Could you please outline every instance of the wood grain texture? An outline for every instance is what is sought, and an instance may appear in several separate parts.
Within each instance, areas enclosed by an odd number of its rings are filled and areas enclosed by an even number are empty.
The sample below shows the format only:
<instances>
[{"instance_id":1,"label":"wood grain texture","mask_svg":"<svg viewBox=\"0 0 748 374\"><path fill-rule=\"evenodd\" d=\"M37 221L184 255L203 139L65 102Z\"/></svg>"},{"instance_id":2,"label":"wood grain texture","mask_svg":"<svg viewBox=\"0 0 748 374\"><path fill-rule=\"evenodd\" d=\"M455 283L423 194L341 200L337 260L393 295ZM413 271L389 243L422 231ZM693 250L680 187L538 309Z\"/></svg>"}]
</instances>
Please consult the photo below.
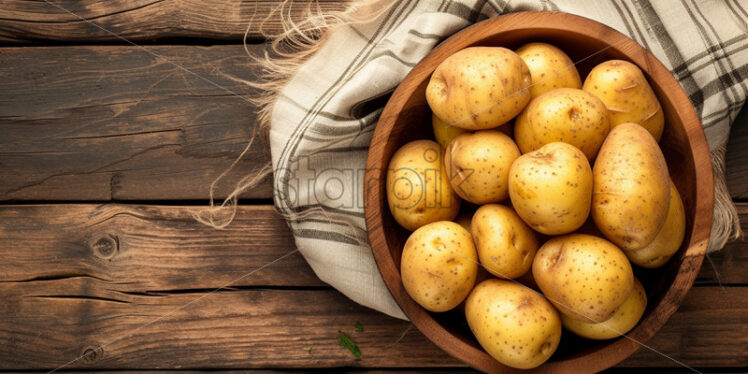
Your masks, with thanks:
<instances>
[{"instance_id":1,"label":"wood grain texture","mask_svg":"<svg viewBox=\"0 0 748 374\"><path fill-rule=\"evenodd\" d=\"M271 206L241 206L236 220L228 230L216 231L195 222L190 215L200 207L80 204L76 205L7 205L0 208L0 312L0 370L28 369L49 370L91 349L87 358L69 367L86 369L273 368L364 367L379 368L439 367L463 367L407 324L361 307L321 284L298 253L235 282L230 288L208 295L212 291L294 249L288 228ZM711 286L693 288L679 310L648 344L690 365L701 367L740 366L747 315L741 311L748 307L748 287L734 286L723 288ZM744 244L727 247L723 253L733 260L716 263L724 282L739 279L745 267ZM642 350L621 364L625 367L675 367L673 362ZM352 336L364 354L359 360L337 345L338 329ZM135 329L200 297L205 297L147 327ZM738 204L744 226L748 226L748 204ZM716 281L703 271L698 279L712 285ZM364 333L356 333L353 326L358 320L364 324ZM96 348L124 335L95 356ZM704 354L706 347L720 354ZM312 354L303 350L312 346Z\"/></svg>"},{"instance_id":2,"label":"wood grain texture","mask_svg":"<svg viewBox=\"0 0 748 374\"><path fill-rule=\"evenodd\" d=\"M706 255L699 274L694 284L726 285L735 284L748 285L748 252L748 240L744 239L729 243L720 251ZM740 219L742 230L748 234L748 203L736 203L737 208Z\"/></svg>"},{"instance_id":3,"label":"wood grain texture","mask_svg":"<svg viewBox=\"0 0 748 374\"><path fill-rule=\"evenodd\" d=\"M445 59L457 51L470 46L501 46L514 48L530 41L544 40L558 46L575 62L591 56L576 68L584 77L591 67L604 60L621 59L630 61L639 66L647 77L661 104L667 127L660 144L664 154L671 168L670 176L683 197L687 220L687 235L681 250L660 273L648 280L641 279L650 296L649 307L641 322L630 334L633 339L623 339L576 346L570 349L562 347L575 344L564 339L555 357L533 370L540 372L600 371L615 365L640 347L635 341L645 342L653 337L678 307L696 278L705 253L712 222L713 192L712 166L706 141L700 122L686 94L668 70L650 53L634 41L606 26L585 18L563 13L541 12L524 12L506 15L475 24L450 37L439 45L414 68L397 88L382 113L370 146L365 186L365 212L372 250L385 282L404 313L420 330L441 348L476 368L490 373L508 373L516 370L498 363L470 338L468 332L460 328L464 323L464 315L445 316L427 312L405 292L400 278L399 263L403 244L409 233L394 223L385 200L383 173L394 151L415 136L410 129L418 126L428 128L426 121L429 111L424 99L425 86L434 69Z\"/></svg>"},{"instance_id":4,"label":"wood grain texture","mask_svg":"<svg viewBox=\"0 0 748 374\"><path fill-rule=\"evenodd\" d=\"M444 353L407 322L394 319L357 305L333 290L272 290L260 289L149 295L121 292L116 284L89 278L69 278L60 280L13 283L0 283L0 295L5 302L0 307L0 369L50 370L88 352L87 356L65 368L96 369L298 368L347 367L395 368L464 366ZM743 287L719 290L697 287L688 295L680 310L648 345L692 367L724 367L744 365L748 318L742 311L748 308L748 290ZM641 350L621 364L630 367L677 367L676 363L658 355ZM355 341L363 354L359 359L338 344L338 331L343 331ZM364 331L355 331L355 322L362 322Z\"/></svg>"},{"instance_id":5,"label":"wood grain texture","mask_svg":"<svg viewBox=\"0 0 748 374\"><path fill-rule=\"evenodd\" d=\"M5 89L0 90L0 185L0 200L76 201L207 199L209 185L240 153L256 123L256 110L249 103L138 48L81 46L70 47L0 48L0 75ZM148 50L163 56L240 95L250 95L256 92L224 75L253 80L258 70L248 65L242 46L214 46L210 47L176 46L163 47L147 46ZM748 110L744 109L734 128L727 155L728 185L735 198L748 198L748 148L740 145L748 142ZM239 178L268 160L268 155L259 147L254 149L218 187L218 196L225 196ZM265 199L272 197L270 179L241 197ZM250 53L262 53L263 45L249 45Z\"/></svg>"},{"instance_id":6,"label":"wood grain texture","mask_svg":"<svg viewBox=\"0 0 748 374\"><path fill-rule=\"evenodd\" d=\"M249 26L248 38L261 39L266 34L274 34L282 30L278 12L282 11L296 21L303 20L308 8L308 3L297 2L280 9L281 0L137 0L133 1L125 0L61 0L53 1L59 8L42 1L4 0L0 12L0 43L20 43L52 41L77 42L123 42L112 34L119 35L131 41L150 41L169 38L198 38L240 41ZM343 10L346 6L346 0L316 0L313 7L324 11ZM92 25L81 18L94 22L102 28Z\"/></svg>"},{"instance_id":7,"label":"wood grain texture","mask_svg":"<svg viewBox=\"0 0 748 374\"><path fill-rule=\"evenodd\" d=\"M44 205L0 205L0 259L0 282L13 282L61 279L71 277L89 277L115 281L132 291L140 292L216 288L293 250L295 246L289 228L271 205L240 206L235 221L225 230L215 230L194 221L193 214L203 207L106 204ZM745 241L728 244L725 249L710 256L711 263L706 260L696 281L702 285L747 285L748 279L745 270L748 265ZM312 272L300 254L296 253L272 266L234 284L240 286L318 287L323 285ZM748 230L748 203L738 203L743 228ZM111 255L100 255L113 242Z\"/></svg>"},{"instance_id":8,"label":"wood grain texture","mask_svg":"<svg viewBox=\"0 0 748 374\"><path fill-rule=\"evenodd\" d=\"M206 209L201 207L134 205L92 205L76 205L0 206L0 283L45 281L78 278L101 281L110 284L119 291L144 293L179 290L217 288L230 283L234 286L317 287L325 285L316 276L295 248L292 236L285 222L270 205L241 207L232 225L225 230L216 230L195 221L192 214ZM289 256L264 269L257 269L285 255ZM251 276L242 277L251 272Z\"/></svg>"},{"instance_id":9,"label":"wood grain texture","mask_svg":"<svg viewBox=\"0 0 748 374\"><path fill-rule=\"evenodd\" d=\"M257 69L251 67L242 45L204 47L147 47L155 56L135 47L64 47L0 48L0 74L3 78L3 88L0 92L0 190L0 200L76 200L81 201L207 199L209 185L239 154L246 145L255 125L256 109L244 98L258 93L232 78L254 80ZM237 180L270 160L262 142L258 142L229 176L218 185L217 196L224 196L232 190ZM243 194L242 198L268 198L272 196L269 178L258 187ZM264 45L250 45L251 53L262 53ZM168 62L175 62L197 75L187 72Z\"/></svg>"}]
</instances>

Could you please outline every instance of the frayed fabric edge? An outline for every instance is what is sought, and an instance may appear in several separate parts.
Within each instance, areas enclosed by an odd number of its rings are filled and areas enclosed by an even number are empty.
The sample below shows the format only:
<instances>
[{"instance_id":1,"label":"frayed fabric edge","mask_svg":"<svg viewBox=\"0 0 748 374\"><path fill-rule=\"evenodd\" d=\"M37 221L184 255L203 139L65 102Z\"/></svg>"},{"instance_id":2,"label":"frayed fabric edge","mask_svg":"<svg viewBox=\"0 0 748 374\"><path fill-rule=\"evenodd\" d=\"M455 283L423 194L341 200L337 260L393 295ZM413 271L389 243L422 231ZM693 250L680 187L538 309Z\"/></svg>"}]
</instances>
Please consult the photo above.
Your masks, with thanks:
<instances>
[{"instance_id":1,"label":"frayed fabric edge","mask_svg":"<svg viewBox=\"0 0 748 374\"><path fill-rule=\"evenodd\" d=\"M738 213L726 184L725 175L725 161L726 145L723 145L710 152L714 176L714 214L709 243L707 253L717 251L723 248L728 241L733 241L743 237L743 233L741 227Z\"/></svg>"}]
</instances>

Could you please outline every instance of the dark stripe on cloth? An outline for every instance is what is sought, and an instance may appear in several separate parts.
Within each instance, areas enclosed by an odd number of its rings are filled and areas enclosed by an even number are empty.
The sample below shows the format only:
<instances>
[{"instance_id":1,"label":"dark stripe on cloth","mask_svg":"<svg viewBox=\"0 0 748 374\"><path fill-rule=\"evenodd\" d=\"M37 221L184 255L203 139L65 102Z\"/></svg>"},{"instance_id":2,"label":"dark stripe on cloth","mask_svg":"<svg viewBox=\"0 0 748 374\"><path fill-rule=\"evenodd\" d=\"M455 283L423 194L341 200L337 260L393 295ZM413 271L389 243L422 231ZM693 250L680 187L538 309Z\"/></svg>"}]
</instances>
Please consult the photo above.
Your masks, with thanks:
<instances>
[{"instance_id":1,"label":"dark stripe on cloth","mask_svg":"<svg viewBox=\"0 0 748 374\"><path fill-rule=\"evenodd\" d=\"M712 46L693 56L680 65L673 68L671 71L678 79L680 79L679 75L689 66L701 59L708 56L719 49L720 49L720 46ZM726 48L738 42L748 39L748 35L744 34L727 40L723 44ZM691 67L691 71L694 73L698 71L702 68L711 64L711 61L708 61L697 67ZM746 44L720 57L721 58L729 56L729 53L733 53L744 49L748 44Z\"/></svg>"},{"instance_id":2,"label":"dark stripe on cloth","mask_svg":"<svg viewBox=\"0 0 748 374\"><path fill-rule=\"evenodd\" d=\"M743 8L739 1L734 1L735 4L737 8L739 8L742 14L747 18L748 18L748 10L747 12L745 8Z\"/></svg>"},{"instance_id":3,"label":"dark stripe on cloth","mask_svg":"<svg viewBox=\"0 0 748 374\"><path fill-rule=\"evenodd\" d=\"M625 8L626 14L631 18L631 22L639 36L640 36L641 42L646 49L651 52L651 48L647 42L647 38L641 30L638 24L636 19L628 6L628 1L622 1L620 4Z\"/></svg>"},{"instance_id":4,"label":"dark stripe on cloth","mask_svg":"<svg viewBox=\"0 0 748 374\"><path fill-rule=\"evenodd\" d=\"M303 213L313 209L317 209L321 208L325 211L354 217L364 218L364 212L357 212L336 208L328 207L324 205L318 204L313 205L301 205L294 207L289 208L289 210L295 213Z\"/></svg>"},{"instance_id":5,"label":"dark stripe on cloth","mask_svg":"<svg viewBox=\"0 0 748 374\"><path fill-rule=\"evenodd\" d=\"M661 46L671 66L678 66L684 64L684 58L677 47L660 20L659 16L653 8L650 2L646 0L638 0L636 3L639 14L653 32L653 34L657 39ZM704 96L688 68L685 69L687 73L680 82L688 95L690 100L694 106L698 115L703 112Z\"/></svg>"},{"instance_id":6,"label":"dark stripe on cloth","mask_svg":"<svg viewBox=\"0 0 748 374\"><path fill-rule=\"evenodd\" d=\"M385 35L398 24L404 14L406 18L412 12L415 7L412 3L405 3L409 6L404 8L396 7L390 9L383 23L386 25L378 29L367 43L366 47L359 52L354 59L353 63L345 69L335 82L324 92L302 120L300 125L295 129L289 140L284 147L279 158L279 163L285 165L289 153L294 154L299 145L299 142L310 123L309 119L314 117L318 111L322 109L332 98L331 92L339 90L342 82L348 77L348 73L355 70L361 64L365 63L367 57L371 54L379 39L383 35ZM288 195L288 173L279 173L276 179L281 186L285 186L283 190L275 192L280 192L280 196L276 196L276 200L277 204L281 210L288 208L285 199Z\"/></svg>"},{"instance_id":7,"label":"dark stripe on cloth","mask_svg":"<svg viewBox=\"0 0 748 374\"><path fill-rule=\"evenodd\" d=\"M697 12L702 18L707 26L712 32L717 39L717 44L722 49L723 55L727 54L724 44L720 41L720 36L717 32L713 26L709 21L704 15L698 5L694 0L691 0ZM729 69L727 72L734 71L735 67L731 59L724 59L724 61L727 65ZM731 84L728 86L731 87L735 100L737 100L740 94L737 88L736 88ZM748 88L745 84L745 82L739 81L741 87L743 92L748 92ZM723 59L717 59L715 55L715 62L721 64Z\"/></svg>"},{"instance_id":8,"label":"dark stripe on cloth","mask_svg":"<svg viewBox=\"0 0 748 374\"><path fill-rule=\"evenodd\" d=\"M623 22L625 27L626 27L628 35L629 35L634 39L636 39L636 36L632 28L624 14L622 9L619 7L618 2L612 2L612 3L619 16L619 17Z\"/></svg>"},{"instance_id":9,"label":"dark stripe on cloth","mask_svg":"<svg viewBox=\"0 0 748 374\"><path fill-rule=\"evenodd\" d=\"M416 36L423 39L441 40L444 36L436 34L425 34L421 33L416 30L412 29L411 28L408 32L408 33Z\"/></svg>"},{"instance_id":10,"label":"dark stripe on cloth","mask_svg":"<svg viewBox=\"0 0 748 374\"><path fill-rule=\"evenodd\" d=\"M480 11L473 8L467 6L461 3L450 2L445 11L450 14L457 16L463 19L472 23L476 22L480 15Z\"/></svg>"},{"instance_id":11,"label":"dark stripe on cloth","mask_svg":"<svg viewBox=\"0 0 748 374\"><path fill-rule=\"evenodd\" d=\"M309 229L292 229L292 234L296 237L314 239L324 240L337 242L349 244L354 245L360 245L360 242L354 239L334 231L324 231Z\"/></svg>"},{"instance_id":12,"label":"dark stripe on cloth","mask_svg":"<svg viewBox=\"0 0 748 374\"><path fill-rule=\"evenodd\" d=\"M706 84L702 86L702 93L704 97L710 97L722 91L723 90L724 82L732 79L730 75L731 73L735 73L744 78L745 80L745 76L748 75L748 65L743 65L735 70L734 72L727 73L714 79ZM728 105L737 102L735 101L728 101L727 103ZM698 114L701 116L701 113Z\"/></svg>"},{"instance_id":13,"label":"dark stripe on cloth","mask_svg":"<svg viewBox=\"0 0 748 374\"><path fill-rule=\"evenodd\" d=\"M691 19L696 26L705 45L710 46L719 45L711 39L703 25L697 20L695 15L686 2L686 0L680 0L681 3ZM720 91L724 97L725 102L733 102L733 98L736 93L731 86L728 92L728 86L724 84ZM715 61L714 65L717 69L720 76L724 76L731 70L726 67L719 61Z\"/></svg>"}]
</instances>

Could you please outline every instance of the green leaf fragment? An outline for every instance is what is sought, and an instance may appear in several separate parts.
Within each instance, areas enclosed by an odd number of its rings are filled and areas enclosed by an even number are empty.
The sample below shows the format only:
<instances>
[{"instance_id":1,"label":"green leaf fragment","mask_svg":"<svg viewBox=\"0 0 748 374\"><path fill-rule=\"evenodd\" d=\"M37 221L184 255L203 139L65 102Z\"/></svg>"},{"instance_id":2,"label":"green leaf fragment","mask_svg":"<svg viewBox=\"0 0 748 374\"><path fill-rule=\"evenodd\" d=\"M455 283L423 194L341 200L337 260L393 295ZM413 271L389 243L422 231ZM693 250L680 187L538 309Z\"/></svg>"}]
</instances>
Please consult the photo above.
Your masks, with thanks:
<instances>
[{"instance_id":1,"label":"green leaf fragment","mask_svg":"<svg viewBox=\"0 0 748 374\"><path fill-rule=\"evenodd\" d=\"M355 327L356 331L361 332L363 331L363 327L360 322L356 322Z\"/></svg>"},{"instance_id":2,"label":"green leaf fragment","mask_svg":"<svg viewBox=\"0 0 748 374\"><path fill-rule=\"evenodd\" d=\"M312 349L312 347L308 346L307 347L303 347L303 350L308 352L311 353Z\"/></svg>"},{"instance_id":3,"label":"green leaf fragment","mask_svg":"<svg viewBox=\"0 0 748 374\"><path fill-rule=\"evenodd\" d=\"M339 345L348 349L351 353L357 357L361 357L361 353L356 344L346 335L342 332L339 332Z\"/></svg>"}]
</instances>

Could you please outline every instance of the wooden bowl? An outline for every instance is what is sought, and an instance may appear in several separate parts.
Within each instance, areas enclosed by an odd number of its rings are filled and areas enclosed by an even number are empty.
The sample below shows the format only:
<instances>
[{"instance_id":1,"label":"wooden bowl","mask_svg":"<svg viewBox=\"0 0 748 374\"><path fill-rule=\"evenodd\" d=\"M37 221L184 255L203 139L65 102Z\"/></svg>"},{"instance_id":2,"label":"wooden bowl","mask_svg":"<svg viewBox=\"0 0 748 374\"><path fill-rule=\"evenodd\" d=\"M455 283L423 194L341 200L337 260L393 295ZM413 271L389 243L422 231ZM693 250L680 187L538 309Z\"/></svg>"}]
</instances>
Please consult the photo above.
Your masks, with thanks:
<instances>
[{"instance_id":1,"label":"wooden bowl","mask_svg":"<svg viewBox=\"0 0 748 374\"><path fill-rule=\"evenodd\" d=\"M687 232L681 249L663 268L646 271L638 268L635 272L647 289L649 303L642 320L626 337L599 342L582 339L565 330L558 351L535 371L542 372L598 371L615 365L633 353L659 330L678 307L699 271L710 235L713 207L713 179L710 155L701 124L689 99L673 76L655 57L634 41L613 29L592 20L568 14L551 12L524 12L502 16L478 23L452 36L437 47L412 70L394 92L381 115L370 145L365 180L365 214L371 246L379 269L391 293L405 314L420 331L443 350L477 369L494 373L502 373L518 371L498 363L481 348L471 333L461 312L432 313L425 310L411 299L402 285L400 274L400 261L403 245L410 233L395 222L388 208L385 189L386 172L390 158L399 147L412 140L425 138L432 139L430 110L425 99L425 90L431 74L443 60L457 51L472 46L499 46L514 49L528 42L543 41L559 47L571 57L583 78L595 65L610 59L628 60L641 68L662 104L666 123L665 132L660 143L669 165L671 176L683 198L687 217Z\"/></svg>"}]
</instances>

